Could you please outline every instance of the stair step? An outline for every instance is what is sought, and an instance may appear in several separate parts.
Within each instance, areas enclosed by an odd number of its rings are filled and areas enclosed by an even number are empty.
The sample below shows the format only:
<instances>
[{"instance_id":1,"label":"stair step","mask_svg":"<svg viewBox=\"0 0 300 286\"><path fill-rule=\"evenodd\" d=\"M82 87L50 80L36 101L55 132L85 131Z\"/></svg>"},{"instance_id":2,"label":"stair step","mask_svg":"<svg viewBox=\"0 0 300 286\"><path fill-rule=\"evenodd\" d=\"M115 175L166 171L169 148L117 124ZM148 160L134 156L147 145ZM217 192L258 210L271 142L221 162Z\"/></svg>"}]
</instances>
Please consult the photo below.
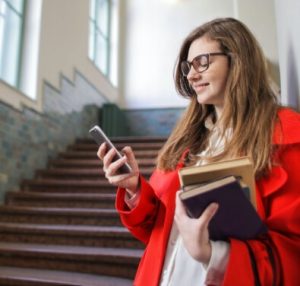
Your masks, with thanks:
<instances>
[{"instance_id":1,"label":"stair step","mask_svg":"<svg viewBox=\"0 0 300 286\"><path fill-rule=\"evenodd\" d=\"M119 215L116 210L112 209L97 209L75 208L50 208L40 207L42 208L34 207L12 206L7 206L3 205L5 206L0 206L0 222L32 223L41 224L43 223L48 224L55 224L60 225L64 224L69 225L87 225L110 226L121 226Z\"/></svg>"},{"instance_id":2,"label":"stair step","mask_svg":"<svg viewBox=\"0 0 300 286\"><path fill-rule=\"evenodd\" d=\"M30 192L24 192L20 191L18 192L6 192L6 201L7 205L21 206L50 207L60 207L99 208L114 208L116 194L107 194L85 193L64 193Z\"/></svg>"},{"instance_id":3,"label":"stair step","mask_svg":"<svg viewBox=\"0 0 300 286\"><path fill-rule=\"evenodd\" d=\"M49 245L22 243L18 243L0 242L0 266L27 267L41 269L60 270L99 274L111 276L115 276L132 279L136 271L137 266L142 254L143 250L92 247L72 246Z\"/></svg>"},{"instance_id":4,"label":"stair step","mask_svg":"<svg viewBox=\"0 0 300 286\"><path fill-rule=\"evenodd\" d=\"M109 183L105 178L98 177L100 178L97 180L79 180L75 179L71 180L65 179L64 180L60 179L44 179L24 180L21 185L22 190L29 191L38 191L40 190L46 192L46 191L51 192L82 192L111 193L115 193L117 188Z\"/></svg>"},{"instance_id":5,"label":"stair step","mask_svg":"<svg viewBox=\"0 0 300 286\"><path fill-rule=\"evenodd\" d=\"M134 238L128 230L124 227L106 226L94 226L72 225L53 225L39 224L17 223L0 223L0 241L10 242L35 243L41 244L64 245L90 246L116 248L133 248L140 249L144 247L141 242Z\"/></svg>"},{"instance_id":6,"label":"stair step","mask_svg":"<svg viewBox=\"0 0 300 286\"><path fill-rule=\"evenodd\" d=\"M163 145L163 144L159 142L149 143L145 143L141 142L143 143L116 143L115 145L118 150L122 150L125 146L130 146L133 150L135 152L139 150L146 150L157 151L161 149ZM97 144L93 142L94 143L78 143L68 147L68 150L89 150L94 151L92 150L97 150L98 148Z\"/></svg>"},{"instance_id":7,"label":"stair step","mask_svg":"<svg viewBox=\"0 0 300 286\"><path fill-rule=\"evenodd\" d=\"M93 151L68 151L61 153L60 153L58 157L62 158L75 159L93 159L97 158L97 153L96 155L97 150ZM154 159L157 157L158 153L155 149L155 151L142 150L138 150L134 152L135 157L138 159L143 159L147 158Z\"/></svg>"},{"instance_id":8,"label":"stair step","mask_svg":"<svg viewBox=\"0 0 300 286\"><path fill-rule=\"evenodd\" d=\"M0 266L0 285L3 286L131 286L133 282L132 280L99 275L82 273L62 271L50 270L45 270L29 268L14 267L10 267Z\"/></svg>"},{"instance_id":9,"label":"stair step","mask_svg":"<svg viewBox=\"0 0 300 286\"><path fill-rule=\"evenodd\" d=\"M83 168L85 169L77 168L59 167L43 170L38 170L36 173L36 177L39 178L45 178L45 179L49 178L70 179L74 178L78 179L87 180L92 180L96 179L97 180L105 175L102 168L98 166L97 167L91 168ZM153 167L148 167L150 168L140 168L140 173L144 175L148 179L153 171Z\"/></svg>"},{"instance_id":10,"label":"stair step","mask_svg":"<svg viewBox=\"0 0 300 286\"><path fill-rule=\"evenodd\" d=\"M131 144L136 143L164 143L167 139L166 137L154 136L119 136L117 137L110 137L110 139L114 144L121 143ZM94 143L93 139L89 138L78 138L76 141L76 143L88 143L90 144Z\"/></svg>"},{"instance_id":11,"label":"stair step","mask_svg":"<svg viewBox=\"0 0 300 286\"><path fill-rule=\"evenodd\" d=\"M102 161L99 159L67 159L60 158L49 161L49 165L55 167L68 167L73 168L77 167L84 168L93 168L98 167L100 170L102 167ZM146 167L150 167L154 168L155 163L155 159L138 159L137 161L140 167L142 168Z\"/></svg>"},{"instance_id":12,"label":"stair step","mask_svg":"<svg viewBox=\"0 0 300 286\"><path fill-rule=\"evenodd\" d=\"M58 155L58 158L50 161L47 170L37 170L34 179L22 181L20 192L7 192L5 205L0 207L0 285L29 286L77 286L81 285L88 286L99 285L106 286L121 286L131 285L144 247L121 223L119 215L115 209L116 187L109 184L102 169L102 162L96 156L98 147L92 139L78 139L74 145ZM141 174L149 178L155 167L155 161L159 151L165 142L165 138L111 138L119 150L126 146L132 146L140 167Z\"/></svg>"}]
</instances>

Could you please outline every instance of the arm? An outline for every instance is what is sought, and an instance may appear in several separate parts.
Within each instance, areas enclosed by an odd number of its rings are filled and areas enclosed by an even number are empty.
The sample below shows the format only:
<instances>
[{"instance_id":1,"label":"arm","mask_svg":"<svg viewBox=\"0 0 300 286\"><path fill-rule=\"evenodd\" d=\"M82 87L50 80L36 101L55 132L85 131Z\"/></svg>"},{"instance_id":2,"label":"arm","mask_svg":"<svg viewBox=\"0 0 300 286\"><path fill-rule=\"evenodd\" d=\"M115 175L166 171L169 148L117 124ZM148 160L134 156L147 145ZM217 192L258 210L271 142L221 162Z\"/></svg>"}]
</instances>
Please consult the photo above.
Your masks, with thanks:
<instances>
[{"instance_id":1,"label":"arm","mask_svg":"<svg viewBox=\"0 0 300 286\"><path fill-rule=\"evenodd\" d=\"M117 192L116 204L116 208L120 215L122 223L130 230L132 234L143 242L147 243L150 237L151 232L154 225L155 220L158 209L159 202L157 197L155 196L154 191L149 183L140 175L140 186L137 204L134 208L130 209L125 199L126 195L126 189L120 187Z\"/></svg>"},{"instance_id":2,"label":"arm","mask_svg":"<svg viewBox=\"0 0 300 286\"><path fill-rule=\"evenodd\" d=\"M145 243L147 243L149 239L156 215L158 207L158 200L154 193L154 190L140 174L138 165L131 147L125 147L122 151L125 155L116 161L113 162L115 152L113 148L106 152L106 146L104 142L99 148L97 154L100 159L103 160L103 169L106 177L110 183L118 187L116 202L116 208L120 214L123 223L132 233L132 234ZM127 161L133 171L129 174L119 174L118 171ZM138 196L137 200L131 207L128 201L128 195L131 197Z\"/></svg>"},{"instance_id":3,"label":"arm","mask_svg":"<svg viewBox=\"0 0 300 286\"><path fill-rule=\"evenodd\" d=\"M299 223L300 219L300 198L299 194L300 178L299 174L300 170L300 144L292 144L285 147L281 152L279 158L281 165L273 168L270 177L258 181L258 196L262 198L262 206L265 213L265 221L269 229L268 236L264 238L245 242L232 239L230 255L226 273L225 274L224 285L287 285L296 286L300 280L299 264L300 266L300 227ZM239 275L237 275L237 268Z\"/></svg>"}]
</instances>

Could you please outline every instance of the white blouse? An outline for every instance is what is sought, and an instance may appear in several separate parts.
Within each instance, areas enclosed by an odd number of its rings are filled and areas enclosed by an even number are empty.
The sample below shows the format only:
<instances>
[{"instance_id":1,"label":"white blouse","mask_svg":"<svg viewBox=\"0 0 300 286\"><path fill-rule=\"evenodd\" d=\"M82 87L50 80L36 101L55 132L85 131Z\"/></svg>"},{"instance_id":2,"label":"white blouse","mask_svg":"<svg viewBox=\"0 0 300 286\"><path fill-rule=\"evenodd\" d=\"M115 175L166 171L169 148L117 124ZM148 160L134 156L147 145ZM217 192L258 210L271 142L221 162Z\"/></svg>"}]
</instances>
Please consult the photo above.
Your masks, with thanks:
<instances>
[{"instance_id":1,"label":"white blouse","mask_svg":"<svg viewBox=\"0 0 300 286\"><path fill-rule=\"evenodd\" d=\"M214 285L221 285L223 280L224 275L228 261L230 248L230 244L223 241L211 241L212 251L212 255L208 265L205 265L192 258L184 247L182 240L175 222L173 220L173 223L169 238L166 255L160 282L160 286L178 286L185 285L189 286ZM220 130L208 119L205 123L206 127L211 130L211 133L207 149L199 154L199 157L204 156L211 156L212 154L216 155L223 151L225 141L220 136ZM225 136L228 138L231 134L231 129L227 129ZM201 158L196 165L206 164Z\"/></svg>"}]
</instances>

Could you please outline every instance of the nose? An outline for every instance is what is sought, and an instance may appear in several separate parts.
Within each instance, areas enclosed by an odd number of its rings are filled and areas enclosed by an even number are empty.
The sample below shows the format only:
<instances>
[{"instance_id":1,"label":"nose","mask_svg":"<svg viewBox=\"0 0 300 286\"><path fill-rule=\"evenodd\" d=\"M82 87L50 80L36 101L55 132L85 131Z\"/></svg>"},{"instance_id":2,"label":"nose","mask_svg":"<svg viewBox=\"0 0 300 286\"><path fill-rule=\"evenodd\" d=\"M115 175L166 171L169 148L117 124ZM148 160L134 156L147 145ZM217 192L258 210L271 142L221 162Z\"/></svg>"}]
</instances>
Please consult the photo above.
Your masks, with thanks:
<instances>
[{"instance_id":1,"label":"nose","mask_svg":"<svg viewBox=\"0 0 300 286\"><path fill-rule=\"evenodd\" d=\"M187 76L188 81L193 81L195 79L199 79L197 78L201 77L201 73L200 73L194 69L193 65L192 64L189 72Z\"/></svg>"}]
</instances>

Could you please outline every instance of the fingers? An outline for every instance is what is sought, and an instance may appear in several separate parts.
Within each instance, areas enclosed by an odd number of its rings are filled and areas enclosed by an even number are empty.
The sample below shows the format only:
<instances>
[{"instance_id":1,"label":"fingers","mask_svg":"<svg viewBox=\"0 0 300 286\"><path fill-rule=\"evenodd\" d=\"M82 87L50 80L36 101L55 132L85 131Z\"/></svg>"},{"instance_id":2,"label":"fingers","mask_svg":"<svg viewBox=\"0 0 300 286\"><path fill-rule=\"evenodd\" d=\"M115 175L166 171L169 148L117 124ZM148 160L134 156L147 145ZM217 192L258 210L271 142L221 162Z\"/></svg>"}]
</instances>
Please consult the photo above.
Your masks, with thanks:
<instances>
[{"instance_id":1,"label":"fingers","mask_svg":"<svg viewBox=\"0 0 300 286\"><path fill-rule=\"evenodd\" d=\"M135 157L131 147L130 146L126 146L122 149L122 153L124 153L128 158L128 160L132 160L136 158Z\"/></svg>"},{"instance_id":2,"label":"fingers","mask_svg":"<svg viewBox=\"0 0 300 286\"><path fill-rule=\"evenodd\" d=\"M130 147L126 147L122 150L123 156L116 160L115 158L117 151L114 149L107 150L107 145L104 143L99 146L97 153L97 155L103 162L103 168L105 176L110 183L116 186L123 187L130 190L134 192L137 188L139 180L139 168L133 152ZM119 172L120 167L124 165L127 162L131 167L133 171L128 174L123 174Z\"/></svg>"},{"instance_id":3,"label":"fingers","mask_svg":"<svg viewBox=\"0 0 300 286\"><path fill-rule=\"evenodd\" d=\"M103 160L104 157L106 152L107 146L106 148L106 143L102 143L98 149L97 154L97 155L99 158L99 159Z\"/></svg>"},{"instance_id":4,"label":"fingers","mask_svg":"<svg viewBox=\"0 0 300 286\"><path fill-rule=\"evenodd\" d=\"M127 161L132 168L134 173L138 171L138 164L136 160L135 156L131 147L127 146L122 149L122 153L127 157Z\"/></svg>"},{"instance_id":5,"label":"fingers","mask_svg":"<svg viewBox=\"0 0 300 286\"><path fill-rule=\"evenodd\" d=\"M111 184L115 185L119 185L124 181L128 179L133 175L129 174L121 174L119 175L111 175L113 176L105 175L105 176L109 182Z\"/></svg>"},{"instance_id":6,"label":"fingers","mask_svg":"<svg viewBox=\"0 0 300 286\"><path fill-rule=\"evenodd\" d=\"M201 224L203 228L208 227L208 225L211 220L217 211L218 209L218 204L216 203L211 203L203 212L199 218L198 219L199 224ZM186 218L190 219L187 214L185 207L181 200L179 194L183 191L178 191L176 194L176 200L175 219L177 220L188 219Z\"/></svg>"},{"instance_id":7,"label":"fingers","mask_svg":"<svg viewBox=\"0 0 300 286\"><path fill-rule=\"evenodd\" d=\"M178 191L176 194L176 201L175 218L177 218L178 219L182 217L187 216L185 208L179 196L182 191Z\"/></svg>"},{"instance_id":8,"label":"fingers","mask_svg":"<svg viewBox=\"0 0 300 286\"><path fill-rule=\"evenodd\" d=\"M115 154L115 152L110 152L112 153L108 153L107 156L104 157L103 164L103 168L105 172L106 176L106 177L111 176L112 176L118 173L118 171L122 165L123 166L127 161L127 158L124 156L121 158L113 162L112 161L113 158ZM126 174L127 176L129 175L127 174Z\"/></svg>"},{"instance_id":9,"label":"fingers","mask_svg":"<svg viewBox=\"0 0 300 286\"><path fill-rule=\"evenodd\" d=\"M204 227L208 227L208 225L211 220L216 213L218 209L219 205L216 203L211 203L204 211L199 218L199 224L200 222L203 226Z\"/></svg>"}]
</instances>

